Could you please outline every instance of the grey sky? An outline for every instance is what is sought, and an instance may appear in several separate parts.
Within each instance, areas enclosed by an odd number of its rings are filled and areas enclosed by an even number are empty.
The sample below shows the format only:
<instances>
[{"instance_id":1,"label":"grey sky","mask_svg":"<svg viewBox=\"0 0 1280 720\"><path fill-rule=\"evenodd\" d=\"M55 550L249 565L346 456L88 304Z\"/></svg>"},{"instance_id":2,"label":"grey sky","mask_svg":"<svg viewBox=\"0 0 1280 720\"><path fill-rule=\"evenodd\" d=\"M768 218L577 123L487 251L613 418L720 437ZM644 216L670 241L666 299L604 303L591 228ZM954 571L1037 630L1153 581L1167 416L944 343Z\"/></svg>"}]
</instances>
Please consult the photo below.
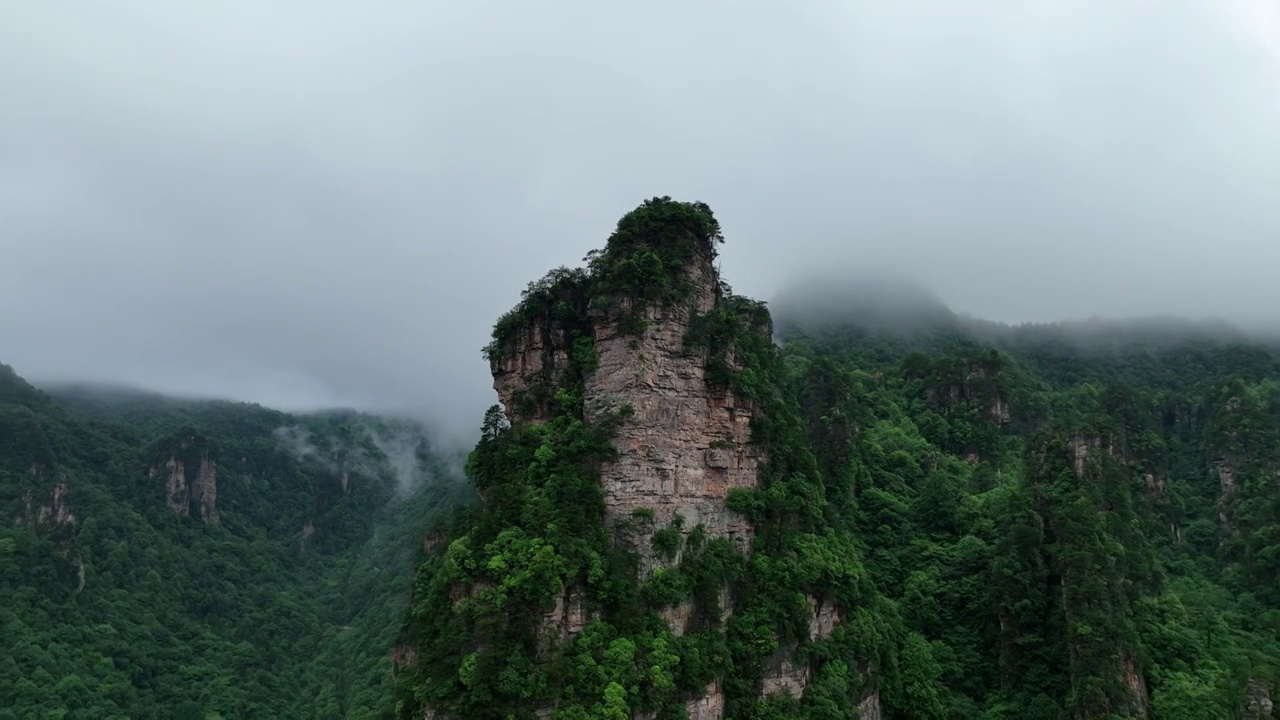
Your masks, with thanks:
<instances>
[{"instance_id":1,"label":"grey sky","mask_svg":"<svg viewBox=\"0 0 1280 720\"><path fill-rule=\"evenodd\" d=\"M788 279L815 268L885 268L917 277L959 311L1009 321L1163 313L1274 319L1280 287L1280 11L1274 0L789 2L660 0L641 3L552 0L541 2L98 1L5 3L0 28L0 359L31 378L93 378L244 398L285 406L324 404L424 408L469 430L494 398L479 351L495 318L515 302L525 283L601 244L620 215L655 193L709 202L725 228L724 273L738 291L766 298Z\"/></svg>"}]
</instances>

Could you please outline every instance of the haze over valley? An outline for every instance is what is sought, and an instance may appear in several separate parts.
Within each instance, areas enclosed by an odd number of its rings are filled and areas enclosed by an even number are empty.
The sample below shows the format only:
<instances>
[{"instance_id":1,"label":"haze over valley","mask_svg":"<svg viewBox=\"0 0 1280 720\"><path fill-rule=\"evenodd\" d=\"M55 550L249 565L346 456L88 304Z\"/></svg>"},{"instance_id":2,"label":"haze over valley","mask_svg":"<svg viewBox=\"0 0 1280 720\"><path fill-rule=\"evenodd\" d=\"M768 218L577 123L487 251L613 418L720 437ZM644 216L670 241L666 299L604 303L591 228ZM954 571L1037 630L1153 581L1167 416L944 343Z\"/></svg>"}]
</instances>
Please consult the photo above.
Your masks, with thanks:
<instances>
[{"instance_id":1,"label":"haze over valley","mask_svg":"<svg viewBox=\"0 0 1280 720\"><path fill-rule=\"evenodd\" d=\"M955 312L1001 322L1144 316L1217 317L1243 324L1274 322L1280 212L1271 189L1280 185L1280 12L1270 0L1117 4L1100 0L968 3L770 3L652 2L641 11L570 0L537 5L382 2L373 7L289 0L263 5L239 0L200 7L146 0L68 8L57 3L26 3L7 9L0 35L0 83L8 100L0 142L0 304L23 309L0 316L3 359L34 381L105 380L177 394L226 397L290 409L345 406L425 414L469 437L493 394L479 350L491 325L542 268L576 264L640 198L666 194L710 203L734 246L722 266L738 291L766 300L812 274L904 276L932 290Z\"/></svg>"},{"instance_id":2,"label":"haze over valley","mask_svg":"<svg viewBox=\"0 0 1280 720\"><path fill-rule=\"evenodd\" d=\"M791 2L301 2L15 3L0 15L0 719L727 720L1274 720L1280 691L1280 309L1280 7L1272 0Z\"/></svg>"}]
</instances>

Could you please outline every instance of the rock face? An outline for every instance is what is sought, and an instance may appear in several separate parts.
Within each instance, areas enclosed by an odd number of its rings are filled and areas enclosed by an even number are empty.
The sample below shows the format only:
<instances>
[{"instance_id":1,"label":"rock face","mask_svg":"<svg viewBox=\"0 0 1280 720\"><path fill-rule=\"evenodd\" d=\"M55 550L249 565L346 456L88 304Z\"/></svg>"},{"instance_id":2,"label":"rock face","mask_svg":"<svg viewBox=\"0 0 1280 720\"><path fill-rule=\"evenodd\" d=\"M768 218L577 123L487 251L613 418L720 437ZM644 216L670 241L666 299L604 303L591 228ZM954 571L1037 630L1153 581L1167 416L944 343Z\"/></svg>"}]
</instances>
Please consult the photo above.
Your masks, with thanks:
<instances>
[{"instance_id":1,"label":"rock face","mask_svg":"<svg viewBox=\"0 0 1280 720\"><path fill-rule=\"evenodd\" d=\"M1246 689L1246 697L1244 710L1241 716L1244 720L1271 720L1274 716L1274 702L1272 698L1270 688L1262 682L1257 680L1250 680Z\"/></svg>"},{"instance_id":2,"label":"rock face","mask_svg":"<svg viewBox=\"0 0 1280 720\"><path fill-rule=\"evenodd\" d=\"M1228 532L1234 533L1236 529L1233 524L1232 520L1239 493L1239 487L1233 462L1227 458L1221 458L1214 465L1214 469L1219 477L1220 489L1218 504L1218 517L1220 526Z\"/></svg>"},{"instance_id":3,"label":"rock face","mask_svg":"<svg viewBox=\"0 0 1280 720\"><path fill-rule=\"evenodd\" d=\"M54 485L50 493L49 502L39 507L38 522L42 523L49 522L59 525L75 524L75 517L69 508L68 495L68 482L64 475Z\"/></svg>"},{"instance_id":4,"label":"rock face","mask_svg":"<svg viewBox=\"0 0 1280 720\"><path fill-rule=\"evenodd\" d=\"M584 341L590 343L595 366L582 380L583 416L587 422L599 421L614 411L631 408L612 439L618 457L600 469L607 525L633 543L640 556L641 581L660 564L651 545L654 533L678 519L685 534L700 524L708 537L727 538L746 551L753 530L745 518L727 509L725 499L732 488L757 486L763 455L750 441L754 404L707 380L707 354L686 348L685 339L696 316L716 308L720 284L709 240L683 269L683 281L690 292L680 300L634 307L628 298L595 297L569 328L559 324L551 315L530 319L510 335L510 341L489 357L496 391L512 424L546 422L552 415L552 397ZM570 639L591 619L574 588L569 588L542 621L543 652ZM723 717L725 701L722 688L714 683L685 705L690 719L711 720ZM673 634L683 635L694 611L688 601L662 613ZM627 522L636 517L652 518L652 522ZM637 315L644 329L635 331ZM760 330L768 338L771 327Z\"/></svg>"},{"instance_id":5,"label":"rock face","mask_svg":"<svg viewBox=\"0 0 1280 720\"><path fill-rule=\"evenodd\" d=\"M539 321L522 328L514 346L493 361L491 367L495 389L507 415L513 422L545 422L550 416L549 397L540 397L535 388L558 386L569 361L569 346L564 329L549 326L546 321Z\"/></svg>"},{"instance_id":6,"label":"rock face","mask_svg":"<svg viewBox=\"0 0 1280 720\"><path fill-rule=\"evenodd\" d=\"M486 353L501 406L486 415L482 437L498 439L508 423L517 429L543 423L605 427L614 453L590 461L599 474L604 525L612 544L637 552L637 584L653 580L658 570L681 566L683 542L697 528L703 540L725 540L743 554L750 552L754 529L746 517L728 509L731 491L759 487L768 456L752 436L753 422L762 410L753 393L771 380L772 367L746 368L743 360L769 344L773 332L763 306L731 295L715 270L717 231L679 226L680 209L659 207L621 223L604 250L588 256L588 270L559 269L530 285L521 304L499 320ZM559 652L598 617L600 601L580 578L565 578L565 586L539 612L536 646L527 645L533 663L557 663ZM721 623L735 612L727 580L722 580L717 603L702 585L694 595L685 590L661 608L647 603L645 612L656 611L673 636L722 631ZM763 670L762 696L784 693L799 698L807 691L814 668L796 642L780 651ZM720 720L737 698L718 678L702 689L665 700L667 713L681 705L690 720ZM798 643L832 637L843 614L826 598L810 597L809 636ZM447 594L454 607L500 578L459 575ZM878 693L872 688L849 694L847 707L875 720L881 717ZM556 713L555 699L528 709L540 718ZM1008 407L996 401L990 411L995 422L1005 422ZM397 668L414 663L409 653L398 651L392 661ZM655 713L638 712L632 720L653 720ZM481 498L485 497L497 484L482 483ZM995 383L984 374L972 383ZM539 435L519 433L518 440Z\"/></svg>"},{"instance_id":7,"label":"rock face","mask_svg":"<svg viewBox=\"0 0 1280 720\"><path fill-rule=\"evenodd\" d=\"M885 715L883 711L878 690L874 690L855 705L858 715L859 720L885 720Z\"/></svg>"},{"instance_id":8,"label":"rock face","mask_svg":"<svg viewBox=\"0 0 1280 720\"><path fill-rule=\"evenodd\" d=\"M973 360L959 369L957 373L934 378L934 383L926 392L929 400L951 409L956 408L962 403L985 409L985 420L1000 427L1012 422L1012 411L1005 393L1002 364L995 358Z\"/></svg>"},{"instance_id":9,"label":"rock face","mask_svg":"<svg viewBox=\"0 0 1280 720\"><path fill-rule=\"evenodd\" d=\"M1078 435L1067 441L1067 449L1070 456L1071 464L1077 478L1084 479L1087 461L1091 452L1105 448L1108 453L1115 454L1110 444L1100 437L1091 435Z\"/></svg>"},{"instance_id":10,"label":"rock face","mask_svg":"<svg viewBox=\"0 0 1280 720\"><path fill-rule=\"evenodd\" d=\"M174 513L184 517L190 514L193 503L197 506L202 521L216 523L220 519L217 504L217 470L209 442L193 434L182 438L176 451L161 463L152 466L148 475L152 478L162 477L164 481L166 502Z\"/></svg>"},{"instance_id":11,"label":"rock face","mask_svg":"<svg viewBox=\"0 0 1280 720\"><path fill-rule=\"evenodd\" d=\"M45 497L41 499L29 489L24 490L22 497L23 501L23 522L28 525L74 525L76 518L70 507L69 484L65 475L59 475ZM45 478L45 467L34 463L28 470L28 474L37 481Z\"/></svg>"},{"instance_id":12,"label":"rock face","mask_svg":"<svg viewBox=\"0 0 1280 720\"><path fill-rule=\"evenodd\" d=\"M583 402L588 422L629 405L633 412L613 438L619 458L601 471L608 523L614 525L630 518L637 509L652 512L653 523L632 537L642 557L642 570L647 573L656 564L650 542L654 530L668 526L678 515L686 532L701 523L709 537L728 537L744 548L752 531L744 518L725 509L725 498L731 488L756 486L762 455L749 441L753 405L707 382L705 355L685 351L685 337L696 314L708 312L716 306L719 279L713 265L713 252L708 242L684 270L691 291L688 299L672 304L655 303L637 309L645 329L638 334L625 331L617 308L605 309L605 303L593 301L589 310L591 339L596 360L596 368L584 381ZM545 422L551 414L549 389L558 386L570 361L571 332L548 318L538 318L516 331L513 342L490 360L495 388L512 423ZM632 310L624 298L621 309Z\"/></svg>"},{"instance_id":13,"label":"rock face","mask_svg":"<svg viewBox=\"0 0 1280 720\"><path fill-rule=\"evenodd\" d=\"M762 678L761 698L776 694L785 694L799 699L804 694L812 675L811 668L807 665L796 663L793 656L794 648L783 648L768 665ZM806 597L810 608L809 635L810 640L821 640L830 636L843 619L839 609L829 602L819 600L813 597ZM864 720L884 720L878 690L873 688L861 697L851 699L851 703ZM864 674L870 668L864 668Z\"/></svg>"},{"instance_id":14,"label":"rock face","mask_svg":"<svg viewBox=\"0 0 1280 720\"><path fill-rule=\"evenodd\" d=\"M1125 683L1134 698L1135 707L1140 717L1146 717L1150 703L1148 688L1144 677L1137 671L1135 662L1132 656L1126 656L1123 661L1123 672Z\"/></svg>"},{"instance_id":15,"label":"rock face","mask_svg":"<svg viewBox=\"0 0 1280 720\"><path fill-rule=\"evenodd\" d=\"M646 307L643 312L645 331L638 337L621 332L617 319L593 311L597 370L585 382L584 403L589 420L628 405L635 411L614 437L619 459L603 469L602 480L609 521L617 523L643 508L653 512L655 528L665 527L679 515L686 531L701 523L710 537L728 537L744 548L752 530L744 518L725 509L725 498L731 488L757 486L761 454L750 444L750 423L754 408L727 390L708 386L705 356L685 352L684 339L694 314L714 309L718 282L709 250L688 267L688 279L694 290L689 303L668 307ZM645 568L653 564L649 532L641 531L636 543Z\"/></svg>"}]
</instances>

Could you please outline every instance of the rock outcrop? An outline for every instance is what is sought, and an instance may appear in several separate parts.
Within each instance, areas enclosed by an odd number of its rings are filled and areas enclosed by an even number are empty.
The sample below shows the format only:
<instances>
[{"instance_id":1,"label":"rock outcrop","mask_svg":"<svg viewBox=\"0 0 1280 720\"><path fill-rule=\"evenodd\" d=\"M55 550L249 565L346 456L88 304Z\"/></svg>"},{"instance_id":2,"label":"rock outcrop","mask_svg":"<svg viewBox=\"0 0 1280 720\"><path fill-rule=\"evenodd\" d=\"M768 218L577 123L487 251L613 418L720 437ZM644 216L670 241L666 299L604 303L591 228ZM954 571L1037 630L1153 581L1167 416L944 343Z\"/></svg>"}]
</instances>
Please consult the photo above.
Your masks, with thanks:
<instances>
[{"instance_id":1,"label":"rock outcrop","mask_svg":"<svg viewBox=\"0 0 1280 720\"><path fill-rule=\"evenodd\" d=\"M434 595L433 618L445 613L476 628L462 635L472 663L492 662L484 653L495 634L493 622L520 628L519 649L511 654L560 678L563 652L594 653L595 628L659 617L673 637L723 639L726 619L735 616L734 602L761 602L737 578L756 533L749 518L731 509L733 491L757 488L773 454L778 463L790 447L770 435L753 436L775 397L778 371L767 354L773 332L763 305L732 295L714 267L719 230L706 207L663 200L652 201L623 220L603 251L589 255L588 270L559 269L530 285L521 304L499 320L486 353L502 411L492 407L484 422L473 466L484 512L505 513L496 528L516 524L506 542L523 550L530 534L541 543L543 517L555 517L553 528L591 523L589 531L569 540L585 539L596 555L569 574L539 580L549 591L528 593L540 602L529 638L514 613L531 611L496 605L493 587L518 585L502 576L515 557L478 530L464 537L485 539L473 547L460 539L449 543L442 559L449 582ZM695 685L665 685L657 712L652 699L626 713L635 720L683 711L692 720L719 720L738 703L752 704L726 669L699 669ZM801 644L834 636L843 616L832 601L810 597L809 637L791 642L764 671L764 694L804 695L813 671ZM422 710L437 719L470 703L490 701L458 691L453 677L423 676L431 691L460 697ZM527 710L549 718L566 703L593 703L567 681L565 695L543 697ZM641 600L621 609L600 589L624 583L632 571ZM662 635L633 644L660 658L685 645ZM878 718L879 697L873 690L848 697L849 707ZM432 634L420 642L457 644L459 635L439 622L419 624ZM414 664L412 624L392 660L399 671ZM614 681L606 694L613 713L632 691ZM598 482L601 493L582 493L582 505L568 504L585 482ZM560 517L551 509L563 496L574 514ZM586 648L572 643L589 627L593 635ZM442 538L427 538L423 548L438 553ZM670 670L654 666L654 683ZM689 668L707 660L690 654ZM632 643L619 638L616 653Z\"/></svg>"},{"instance_id":2,"label":"rock outcrop","mask_svg":"<svg viewBox=\"0 0 1280 720\"><path fill-rule=\"evenodd\" d=\"M711 244L705 241L683 272L690 296L677 303L653 303L633 309L629 298L595 298L587 309L589 323L570 328L547 316L536 317L514 331L507 345L490 357L495 389L512 423L544 422L551 416L551 396L569 367L574 337L589 332L597 366L584 380L583 404L588 422L627 406L633 411L617 431L614 442L619 458L601 471L608 523L615 526L643 510L653 514L649 528L638 528L632 538L642 557L642 572L650 572L656 563L650 544L653 531L668 526L678 515L686 532L701 524L709 537L726 537L745 549L752 530L744 518L726 509L724 500L731 488L756 486L762 455L751 443L750 426L755 407L726 388L713 386L707 379L707 356L686 349L685 338L696 315L715 309L720 285ZM634 311L644 327L638 334L628 330L623 314ZM766 338L772 331L767 327L760 330Z\"/></svg>"},{"instance_id":3,"label":"rock outcrop","mask_svg":"<svg viewBox=\"0 0 1280 720\"><path fill-rule=\"evenodd\" d=\"M728 538L739 550L747 551L752 531L749 521L725 507L730 489L758 486L763 453L751 442L751 422L756 406L708 378L708 353L685 345L697 316L715 310L723 292L714 263L713 239L701 239L692 257L672 281L688 290L679 300L636 303L632 298L606 294L575 298L560 280L582 278L571 271L558 271L529 293L542 292L576 308L572 316L548 311L528 313L489 354L494 387L512 425L547 422L553 415L555 389L563 385L576 357L586 346L593 358L591 370L581 377L583 420L596 423L625 408L630 410L612 437L617 458L600 468L607 526L634 546L640 557L640 582L658 567L678 565L680 554L664 562L655 555L653 534L676 523L684 535L700 525L707 538ZM567 589L541 623L542 654L572 638L592 617L572 587ZM690 700L686 708L691 718L706 720L723 716L724 691L714 682L705 695ZM691 600L663 610L662 615L674 635L684 634L695 612ZM722 595L722 609L729 612L727 592ZM758 328L767 339L772 328ZM731 355L724 360L738 370Z\"/></svg>"},{"instance_id":4,"label":"rock outcrop","mask_svg":"<svg viewBox=\"0 0 1280 720\"><path fill-rule=\"evenodd\" d=\"M550 394L543 389L559 386L569 362L569 344L565 330L557 327L549 327L546 321L540 319L520 329L513 345L505 352L494 358L491 364L494 386L508 418L515 422L543 422L550 418Z\"/></svg>"},{"instance_id":5,"label":"rock outcrop","mask_svg":"<svg viewBox=\"0 0 1280 720\"><path fill-rule=\"evenodd\" d=\"M710 537L728 537L743 549L752 531L744 518L724 508L730 488L757 486L761 453L751 444L750 423L755 408L726 389L708 384L706 356L687 351L684 341L695 313L707 313L715 307L718 281L708 246L687 269L692 295L688 302L668 307L650 306L643 309L644 331L637 337L622 331L617 317L592 308L597 369L585 382L584 403L589 420L627 405L635 412L618 430L614 442L620 457L602 470L602 482L609 521L616 524L642 509L653 512L653 527L666 527L679 515L684 531L702 525ZM642 530L635 540L646 571L655 562L649 544L653 533Z\"/></svg>"},{"instance_id":6,"label":"rock outcrop","mask_svg":"<svg viewBox=\"0 0 1280 720\"><path fill-rule=\"evenodd\" d=\"M1244 709L1241 716L1242 720L1271 720L1274 716L1275 705L1271 693L1271 688L1266 684L1256 679L1252 679L1247 683Z\"/></svg>"},{"instance_id":7,"label":"rock outcrop","mask_svg":"<svg viewBox=\"0 0 1280 720\"><path fill-rule=\"evenodd\" d=\"M150 467L149 478L163 478L166 503L174 513L184 517L189 516L194 504L201 519L207 523L217 523L220 518L217 503L217 469L209 441L195 434L186 434L177 443L176 449L166 459Z\"/></svg>"},{"instance_id":8,"label":"rock outcrop","mask_svg":"<svg viewBox=\"0 0 1280 720\"><path fill-rule=\"evenodd\" d=\"M29 526L36 525L48 525L59 526L74 525L76 517L71 510L69 484L66 475L58 475L56 480L43 496L27 488L22 492L23 508L23 522ZM38 484L46 475L45 466L33 463L28 470L33 482Z\"/></svg>"},{"instance_id":9,"label":"rock outcrop","mask_svg":"<svg viewBox=\"0 0 1280 720\"><path fill-rule=\"evenodd\" d=\"M812 677L812 669L807 665L795 661L793 647L780 650L768 665L762 678L761 698L776 694L783 694L798 698L802 697ZM806 598L810 608L809 640L822 640L830 637L843 619L840 609L826 601L821 601L811 596ZM852 699L851 703L859 713L858 717L867 720L884 720L878 689L873 688L859 697ZM864 667L861 671L865 674L870 669Z\"/></svg>"}]
</instances>

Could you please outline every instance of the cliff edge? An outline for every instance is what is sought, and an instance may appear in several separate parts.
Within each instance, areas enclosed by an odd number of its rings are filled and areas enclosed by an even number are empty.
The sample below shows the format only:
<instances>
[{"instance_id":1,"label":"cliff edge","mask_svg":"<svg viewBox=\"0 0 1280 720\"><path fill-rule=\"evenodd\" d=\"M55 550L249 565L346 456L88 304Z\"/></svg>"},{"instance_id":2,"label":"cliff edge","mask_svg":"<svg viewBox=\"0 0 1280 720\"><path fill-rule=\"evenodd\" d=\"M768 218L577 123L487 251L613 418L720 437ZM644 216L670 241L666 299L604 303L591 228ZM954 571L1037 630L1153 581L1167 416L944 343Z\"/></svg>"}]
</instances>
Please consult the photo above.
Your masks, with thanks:
<instances>
[{"instance_id":1,"label":"cliff edge","mask_svg":"<svg viewBox=\"0 0 1280 720\"><path fill-rule=\"evenodd\" d=\"M798 702L814 678L815 663L803 652L815 643L844 645L851 660L886 638L840 638L840 622L869 591L857 575L857 550L849 543L831 548L842 557L800 557L826 532L820 475L799 439L796 411L782 399L780 366L765 305L733 294L715 267L721 230L708 206L652 198L620 220L604 249L588 255L585 269L560 268L528 286L519 305L498 321L486 352L501 405L490 408L467 470L483 502L458 520L420 568L412 610L393 658L401 685L402 717L720 718L776 702ZM874 718L880 714L872 661L862 657L842 679L847 709Z\"/></svg>"}]
</instances>

